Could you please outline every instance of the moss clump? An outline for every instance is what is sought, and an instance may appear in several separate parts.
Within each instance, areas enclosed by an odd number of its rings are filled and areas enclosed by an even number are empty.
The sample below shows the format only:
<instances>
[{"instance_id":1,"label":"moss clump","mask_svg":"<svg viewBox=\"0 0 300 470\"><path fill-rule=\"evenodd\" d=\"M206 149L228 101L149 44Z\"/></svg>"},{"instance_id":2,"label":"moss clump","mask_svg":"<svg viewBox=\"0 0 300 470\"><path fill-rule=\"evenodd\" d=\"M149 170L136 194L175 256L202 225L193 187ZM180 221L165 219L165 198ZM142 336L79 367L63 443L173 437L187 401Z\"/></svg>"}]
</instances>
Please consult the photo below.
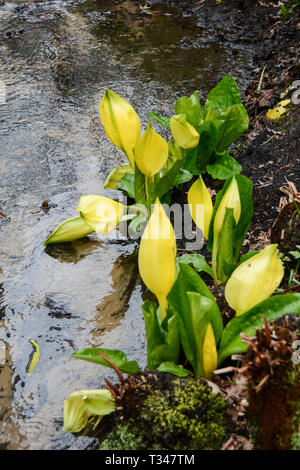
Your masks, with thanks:
<instances>
[{"instance_id":1,"label":"moss clump","mask_svg":"<svg viewBox=\"0 0 300 470\"><path fill-rule=\"evenodd\" d=\"M119 419L114 427L100 446L100 450L140 450L144 449L161 450L191 450L218 449L226 438L226 404L219 395L215 395L208 386L193 378L176 378L167 374L157 374L160 379L155 384L152 378L150 384L144 383L142 397L136 404L136 412L134 417L126 417L126 419Z\"/></svg>"},{"instance_id":2,"label":"moss clump","mask_svg":"<svg viewBox=\"0 0 300 470\"><path fill-rule=\"evenodd\" d=\"M249 349L243 360L243 369L248 379L249 405L247 415L252 439L257 450L289 450L297 448L300 442L299 427L300 405L300 370L299 365L293 364L291 344L297 336L290 330L288 324L284 325L279 319L277 323L265 324L264 328L257 330L255 338L244 339L249 343ZM290 315L287 320L292 324L294 320ZM295 318L297 331L299 319Z\"/></svg>"}]
</instances>

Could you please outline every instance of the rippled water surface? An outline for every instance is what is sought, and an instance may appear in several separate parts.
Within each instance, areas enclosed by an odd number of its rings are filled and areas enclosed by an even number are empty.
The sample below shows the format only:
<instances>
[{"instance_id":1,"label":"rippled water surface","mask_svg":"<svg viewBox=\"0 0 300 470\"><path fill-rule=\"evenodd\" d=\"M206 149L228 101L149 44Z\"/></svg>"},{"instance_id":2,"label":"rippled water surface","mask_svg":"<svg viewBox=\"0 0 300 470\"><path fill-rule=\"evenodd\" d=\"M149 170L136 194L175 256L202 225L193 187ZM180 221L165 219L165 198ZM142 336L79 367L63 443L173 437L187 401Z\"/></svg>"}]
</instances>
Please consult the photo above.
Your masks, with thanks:
<instances>
[{"instance_id":1,"label":"rippled water surface","mask_svg":"<svg viewBox=\"0 0 300 470\"><path fill-rule=\"evenodd\" d=\"M116 232L105 238L94 235L79 241L44 248L42 242L61 221L73 216L80 196L84 194L103 194L117 198L116 192L102 190L103 182L112 168L125 160L106 138L98 116L99 101L107 88L114 90L134 106L146 128L148 112L155 111L170 116L177 97L199 90L202 97L228 72L243 86L249 52L235 45L236 51L217 40L216 31L209 31L198 25L197 18L166 2L151 2L151 9L142 10L138 1L89 1L83 2L6 3L0 7L0 78L2 87L0 106L0 378L0 449L42 449L67 447L69 436L62 432L63 400L74 390L100 387L104 376L114 379L112 372L92 364L72 359L72 352L83 347L100 346L124 350L130 360L137 359L142 367L146 365L146 348L141 307L143 291L138 275L136 259L137 245ZM40 345L41 357L32 376L25 372L32 351L31 338ZM49 200L50 210L41 210L41 204ZM6 99L2 99L5 85Z\"/></svg>"}]
</instances>

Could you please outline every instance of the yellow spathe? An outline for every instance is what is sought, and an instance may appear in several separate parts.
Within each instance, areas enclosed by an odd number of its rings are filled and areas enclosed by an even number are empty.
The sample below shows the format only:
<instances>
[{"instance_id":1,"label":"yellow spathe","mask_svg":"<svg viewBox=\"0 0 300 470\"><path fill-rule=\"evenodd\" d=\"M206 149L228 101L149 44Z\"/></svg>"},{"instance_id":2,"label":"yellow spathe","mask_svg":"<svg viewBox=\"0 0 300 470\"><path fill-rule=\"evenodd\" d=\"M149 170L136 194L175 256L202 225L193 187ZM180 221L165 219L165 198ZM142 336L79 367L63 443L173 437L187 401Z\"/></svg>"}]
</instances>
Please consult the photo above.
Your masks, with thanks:
<instances>
[{"instance_id":1,"label":"yellow spathe","mask_svg":"<svg viewBox=\"0 0 300 470\"><path fill-rule=\"evenodd\" d=\"M161 321L165 317L167 305L167 296L174 282L176 273L176 266L175 262L176 254L176 240L173 227L162 206L158 199L157 199L141 240L138 257L139 272L144 283L155 295L159 302L161 317Z\"/></svg>"},{"instance_id":2,"label":"yellow spathe","mask_svg":"<svg viewBox=\"0 0 300 470\"><path fill-rule=\"evenodd\" d=\"M166 141L159 134L155 132L150 121L148 121L147 129L143 135L139 139L134 150L134 159L139 169L145 176L149 177L153 176L160 171L165 164L168 158L168 145Z\"/></svg>"},{"instance_id":3,"label":"yellow spathe","mask_svg":"<svg viewBox=\"0 0 300 470\"><path fill-rule=\"evenodd\" d=\"M185 149L193 148L197 146L199 142L199 134L196 130L186 119L184 114L174 115L170 120L170 128L174 139L177 145Z\"/></svg>"},{"instance_id":4,"label":"yellow spathe","mask_svg":"<svg viewBox=\"0 0 300 470\"><path fill-rule=\"evenodd\" d=\"M70 432L74 433L79 432L87 425L89 417L94 415L101 417L109 414L115 410L115 402L108 390L80 390L72 393L67 400L64 401L64 425L63 430L66 432Z\"/></svg>"},{"instance_id":5,"label":"yellow spathe","mask_svg":"<svg viewBox=\"0 0 300 470\"><path fill-rule=\"evenodd\" d=\"M203 347L203 368L205 373L205 377L209 378L217 367L217 352L214 333L212 326L209 322L206 332Z\"/></svg>"},{"instance_id":6,"label":"yellow spathe","mask_svg":"<svg viewBox=\"0 0 300 470\"><path fill-rule=\"evenodd\" d=\"M106 134L108 138L112 143L126 154L132 168L134 168L134 163L133 150L139 138L141 130L141 125L139 117L131 105L125 100L111 90L107 90L100 103L100 118Z\"/></svg>"},{"instance_id":7,"label":"yellow spathe","mask_svg":"<svg viewBox=\"0 0 300 470\"><path fill-rule=\"evenodd\" d=\"M213 210L213 206L211 197L207 188L203 181L202 177L200 175L197 181L192 185L188 193L188 203L192 218L195 223L202 231L205 239L208 239L209 232L209 228Z\"/></svg>"},{"instance_id":8,"label":"yellow spathe","mask_svg":"<svg viewBox=\"0 0 300 470\"><path fill-rule=\"evenodd\" d=\"M103 234L108 233L115 229L118 224L119 224L125 210L125 206L109 198L98 195L89 195L81 197L76 211L79 212L89 226L98 233Z\"/></svg>"}]
</instances>

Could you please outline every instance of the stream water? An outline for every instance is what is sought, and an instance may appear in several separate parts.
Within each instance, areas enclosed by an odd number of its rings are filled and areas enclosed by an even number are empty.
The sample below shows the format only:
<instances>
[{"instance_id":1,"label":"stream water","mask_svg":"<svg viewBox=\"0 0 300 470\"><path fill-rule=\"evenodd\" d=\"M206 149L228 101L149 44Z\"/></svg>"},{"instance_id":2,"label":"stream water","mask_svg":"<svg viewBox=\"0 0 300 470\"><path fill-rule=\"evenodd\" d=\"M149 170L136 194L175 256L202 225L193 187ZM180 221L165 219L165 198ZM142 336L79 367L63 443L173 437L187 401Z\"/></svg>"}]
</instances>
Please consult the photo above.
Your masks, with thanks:
<instances>
[{"instance_id":1,"label":"stream water","mask_svg":"<svg viewBox=\"0 0 300 470\"><path fill-rule=\"evenodd\" d=\"M76 215L75 209L82 194L99 194L116 197L116 192L103 190L103 182L113 167L126 159L107 139L99 119L98 108L100 100L106 89L111 89L129 101L139 114L145 130L149 111L170 116L177 97L190 94L198 89L202 98L227 72L235 78L243 91L245 87L251 52L244 45L223 43L218 37L219 31L201 21L201 15L187 14L178 6L181 2L149 2L150 9L141 8L144 4L137 1L87 1L79 2L54 1L42 3L26 3L6 2L0 6L0 290L0 449L49 449L84 448L89 441L62 432L64 399L74 390L100 387L104 377L116 379L111 370L71 358L72 351L86 347L100 346L123 350L130 360L137 359L142 367L146 367L146 346L141 308L144 293L138 276L136 258L137 244L113 233L106 238L93 235L76 242L44 247L42 242L62 220ZM41 354L37 367L30 376L26 369L32 350L31 338L39 344ZM44 200L49 202L49 210L40 209Z\"/></svg>"}]
</instances>

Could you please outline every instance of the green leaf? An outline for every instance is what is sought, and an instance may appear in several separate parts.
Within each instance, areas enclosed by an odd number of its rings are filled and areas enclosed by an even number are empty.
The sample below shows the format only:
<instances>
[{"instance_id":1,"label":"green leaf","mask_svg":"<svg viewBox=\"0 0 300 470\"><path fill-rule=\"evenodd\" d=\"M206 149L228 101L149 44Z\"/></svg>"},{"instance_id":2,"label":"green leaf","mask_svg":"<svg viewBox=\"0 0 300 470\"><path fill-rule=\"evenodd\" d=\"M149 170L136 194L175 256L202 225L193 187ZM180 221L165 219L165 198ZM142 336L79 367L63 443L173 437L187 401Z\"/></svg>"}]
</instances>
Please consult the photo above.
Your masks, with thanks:
<instances>
[{"instance_id":1,"label":"green leaf","mask_svg":"<svg viewBox=\"0 0 300 470\"><path fill-rule=\"evenodd\" d=\"M143 304L142 309L144 314L147 340L147 365L150 370L155 369L163 362L170 361L177 362L179 357L180 347L180 341L177 321L174 315L170 316L163 324L167 326L165 331L159 323L157 312L157 304L147 301Z\"/></svg>"},{"instance_id":2,"label":"green leaf","mask_svg":"<svg viewBox=\"0 0 300 470\"><path fill-rule=\"evenodd\" d=\"M234 261L233 252L234 248L233 241L233 236L235 224L235 220L233 214L234 211L233 208L226 208L224 220L221 233L218 239L217 258L217 278L221 283L226 281L227 278L230 273L230 268L234 266Z\"/></svg>"},{"instance_id":3,"label":"green leaf","mask_svg":"<svg viewBox=\"0 0 300 470\"><path fill-rule=\"evenodd\" d=\"M170 118L166 117L162 117L157 114L158 113L152 112L149 114L149 118L154 120L160 125L164 127L170 128Z\"/></svg>"},{"instance_id":4,"label":"green leaf","mask_svg":"<svg viewBox=\"0 0 300 470\"><path fill-rule=\"evenodd\" d=\"M169 361L168 362L164 362L160 364L160 365L157 369L158 371L172 374L180 377L184 377L193 375L192 371L190 371L186 369L184 369L182 365L178 365L173 362Z\"/></svg>"},{"instance_id":5,"label":"green leaf","mask_svg":"<svg viewBox=\"0 0 300 470\"><path fill-rule=\"evenodd\" d=\"M242 104L237 104L230 107L223 112L218 116L213 118L213 122L217 129L218 138L217 143L216 149L217 153L222 153L226 149L236 140L248 129L249 123L249 119L248 114L246 110Z\"/></svg>"},{"instance_id":6,"label":"green leaf","mask_svg":"<svg viewBox=\"0 0 300 470\"><path fill-rule=\"evenodd\" d=\"M160 200L161 199L163 195L169 192L175 185L176 177L180 170L184 162L184 160L177 160L169 171L159 179L155 186L154 190L153 188L154 199L154 201L157 196ZM149 184L149 186L149 192L151 189Z\"/></svg>"},{"instance_id":7,"label":"green leaf","mask_svg":"<svg viewBox=\"0 0 300 470\"><path fill-rule=\"evenodd\" d=\"M187 264L192 265L193 268L198 272L204 271L212 277L213 277L213 272L212 268L208 265L203 255L197 254L189 254L187 255L183 255L176 258L176 262L179 263Z\"/></svg>"},{"instance_id":8,"label":"green leaf","mask_svg":"<svg viewBox=\"0 0 300 470\"><path fill-rule=\"evenodd\" d=\"M118 189L116 185L120 182L123 177L128 174L134 174L134 171L129 164L123 164L125 165L120 165L115 168L108 176L104 184L104 188L107 189Z\"/></svg>"},{"instance_id":9,"label":"green leaf","mask_svg":"<svg viewBox=\"0 0 300 470\"><path fill-rule=\"evenodd\" d=\"M76 351L72 354L72 357L90 362L111 368L110 364L97 353L100 351L104 354L122 371L129 374L133 374L140 371L137 361L127 361L126 355L121 351L117 350L113 350L101 348L87 348L82 350Z\"/></svg>"},{"instance_id":10,"label":"green leaf","mask_svg":"<svg viewBox=\"0 0 300 470\"><path fill-rule=\"evenodd\" d=\"M240 104L241 102L240 92L234 79L227 74L218 84L217 86L210 91L207 97L205 104L205 110L204 114L207 115L210 106L215 114L219 114L227 109L227 108L237 104Z\"/></svg>"},{"instance_id":11,"label":"green leaf","mask_svg":"<svg viewBox=\"0 0 300 470\"><path fill-rule=\"evenodd\" d=\"M217 155L216 154L215 161L207 166L207 172L215 179L225 180L230 177L240 173L242 171L242 167L234 158L230 156L225 154Z\"/></svg>"},{"instance_id":12,"label":"green leaf","mask_svg":"<svg viewBox=\"0 0 300 470\"><path fill-rule=\"evenodd\" d=\"M122 177L120 181L116 183L116 188L121 190L128 194L128 196L132 198L133 200L135 197L134 189L135 185L134 179L134 174L130 173L127 173Z\"/></svg>"},{"instance_id":13,"label":"green leaf","mask_svg":"<svg viewBox=\"0 0 300 470\"><path fill-rule=\"evenodd\" d=\"M180 170L175 177L174 186L179 186L177 185L183 184L190 181L193 177L193 174L189 172L189 171L182 168Z\"/></svg>"},{"instance_id":14,"label":"green leaf","mask_svg":"<svg viewBox=\"0 0 300 470\"><path fill-rule=\"evenodd\" d=\"M220 365L225 359L233 354L238 354L246 352L248 348L247 344L243 342L240 335L242 333L252 337L255 333L256 328L261 328L263 324L263 318L265 317L267 321L273 320L282 316L290 314L296 314L300 315L300 294L284 294L271 297L258 304L247 311L231 320L226 326L223 333L218 353L218 364Z\"/></svg>"},{"instance_id":15,"label":"green leaf","mask_svg":"<svg viewBox=\"0 0 300 470\"><path fill-rule=\"evenodd\" d=\"M142 213L140 213L134 217L131 221L128 227L132 230L136 232L136 233L141 231L142 225L146 220L147 219L146 214Z\"/></svg>"},{"instance_id":16,"label":"green leaf","mask_svg":"<svg viewBox=\"0 0 300 470\"><path fill-rule=\"evenodd\" d=\"M153 357L153 353L156 347L163 344L164 340L163 335L161 331L157 316L157 306L154 302L146 301L142 306L142 310L144 315L147 343L147 366L149 370L152 370L159 366L160 361Z\"/></svg>"},{"instance_id":17,"label":"green leaf","mask_svg":"<svg viewBox=\"0 0 300 470\"><path fill-rule=\"evenodd\" d=\"M198 90L189 97L185 96L178 99L174 108L175 114L185 114L188 122L194 127L198 130L203 120L203 115L200 103Z\"/></svg>"},{"instance_id":18,"label":"green leaf","mask_svg":"<svg viewBox=\"0 0 300 470\"><path fill-rule=\"evenodd\" d=\"M203 375L203 372L197 345L199 341L198 335L202 333L196 329L199 322L203 322L207 315L206 327L208 322L211 322L216 339L216 344L219 340L222 332L222 319L217 305L212 294L204 282L191 266L179 263L178 273L174 284L170 292L167 297L170 310L175 313L179 329L182 347L186 357L197 374ZM194 303L190 303L188 292L195 294L194 299Z\"/></svg>"},{"instance_id":19,"label":"green leaf","mask_svg":"<svg viewBox=\"0 0 300 470\"><path fill-rule=\"evenodd\" d=\"M198 147L196 147L185 151L185 157L184 162L182 168L188 171L193 175L199 175L201 171L201 167L198 164L197 159L197 155Z\"/></svg>"},{"instance_id":20,"label":"green leaf","mask_svg":"<svg viewBox=\"0 0 300 470\"><path fill-rule=\"evenodd\" d=\"M61 223L42 244L46 245L56 243L71 241L82 238L94 232L90 225L87 224L82 216L78 216L67 220Z\"/></svg>"},{"instance_id":21,"label":"green leaf","mask_svg":"<svg viewBox=\"0 0 300 470\"><path fill-rule=\"evenodd\" d=\"M199 142L197 150L197 161L198 167L202 170L204 170L212 157L214 155L217 144L217 140L218 136L216 127L212 121L206 121L201 127L199 131L200 135Z\"/></svg>"}]
</instances>

